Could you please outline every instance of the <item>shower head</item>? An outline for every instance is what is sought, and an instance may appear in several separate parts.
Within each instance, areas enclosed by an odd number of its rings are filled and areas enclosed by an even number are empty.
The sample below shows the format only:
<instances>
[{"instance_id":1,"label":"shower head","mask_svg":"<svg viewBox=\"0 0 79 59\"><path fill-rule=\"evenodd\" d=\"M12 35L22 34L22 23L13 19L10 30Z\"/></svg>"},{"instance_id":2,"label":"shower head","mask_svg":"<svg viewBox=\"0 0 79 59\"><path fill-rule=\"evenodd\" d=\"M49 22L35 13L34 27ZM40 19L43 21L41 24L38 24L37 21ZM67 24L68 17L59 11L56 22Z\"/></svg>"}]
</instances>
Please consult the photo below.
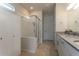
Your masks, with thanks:
<instances>
[{"instance_id":1,"label":"shower head","mask_svg":"<svg viewBox=\"0 0 79 59\"><path fill-rule=\"evenodd\" d=\"M41 19L36 15L32 15L29 17L34 17L38 19L39 20Z\"/></svg>"}]
</instances>

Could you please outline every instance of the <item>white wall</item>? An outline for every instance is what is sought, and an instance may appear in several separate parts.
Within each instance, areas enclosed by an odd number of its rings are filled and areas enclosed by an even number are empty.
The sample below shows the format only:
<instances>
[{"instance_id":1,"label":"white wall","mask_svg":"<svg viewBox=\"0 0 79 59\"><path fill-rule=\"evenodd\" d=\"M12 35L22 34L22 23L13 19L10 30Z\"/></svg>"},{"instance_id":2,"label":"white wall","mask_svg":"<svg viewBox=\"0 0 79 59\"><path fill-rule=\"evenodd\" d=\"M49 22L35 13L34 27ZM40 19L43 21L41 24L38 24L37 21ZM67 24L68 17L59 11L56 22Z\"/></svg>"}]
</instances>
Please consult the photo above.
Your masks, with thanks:
<instances>
[{"instance_id":1,"label":"white wall","mask_svg":"<svg viewBox=\"0 0 79 59\"><path fill-rule=\"evenodd\" d=\"M21 41L20 38L21 40L21 36L20 29L21 29L20 26L20 16L16 15L13 13L4 8L0 7L0 38L2 38L2 40L0 40L0 55L7 55L5 56L10 55L20 55L21 51Z\"/></svg>"},{"instance_id":2,"label":"white wall","mask_svg":"<svg viewBox=\"0 0 79 59\"><path fill-rule=\"evenodd\" d=\"M67 19L68 21L67 16L67 11L65 6L64 3L57 3L56 6L56 32L62 32L66 30L67 28L67 21L68 23Z\"/></svg>"}]
</instances>

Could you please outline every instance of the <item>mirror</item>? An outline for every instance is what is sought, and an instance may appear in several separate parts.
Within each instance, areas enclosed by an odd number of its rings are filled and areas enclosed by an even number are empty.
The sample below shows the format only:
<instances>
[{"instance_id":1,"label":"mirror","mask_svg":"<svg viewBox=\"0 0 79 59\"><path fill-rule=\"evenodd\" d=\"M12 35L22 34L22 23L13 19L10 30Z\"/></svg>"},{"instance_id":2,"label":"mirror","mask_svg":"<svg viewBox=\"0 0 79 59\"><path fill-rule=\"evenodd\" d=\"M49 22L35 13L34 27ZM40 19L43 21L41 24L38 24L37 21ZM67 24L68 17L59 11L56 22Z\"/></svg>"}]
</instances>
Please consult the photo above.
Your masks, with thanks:
<instances>
[{"instance_id":1,"label":"mirror","mask_svg":"<svg viewBox=\"0 0 79 59\"><path fill-rule=\"evenodd\" d=\"M76 10L72 9L68 11L67 10L67 15L68 21L67 19L68 23L68 29L70 29L75 32L79 32L79 8L75 9Z\"/></svg>"}]
</instances>

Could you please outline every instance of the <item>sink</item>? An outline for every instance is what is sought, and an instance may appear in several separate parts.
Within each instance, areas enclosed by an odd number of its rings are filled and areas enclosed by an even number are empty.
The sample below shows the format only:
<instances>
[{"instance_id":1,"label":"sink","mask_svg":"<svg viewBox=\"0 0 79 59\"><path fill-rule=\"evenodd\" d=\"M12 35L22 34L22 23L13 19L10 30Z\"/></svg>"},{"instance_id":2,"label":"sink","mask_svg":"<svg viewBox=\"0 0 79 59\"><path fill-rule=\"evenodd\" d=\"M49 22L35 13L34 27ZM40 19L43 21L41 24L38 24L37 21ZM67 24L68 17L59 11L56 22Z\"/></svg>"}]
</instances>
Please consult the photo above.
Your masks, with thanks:
<instances>
[{"instance_id":1,"label":"sink","mask_svg":"<svg viewBox=\"0 0 79 59\"><path fill-rule=\"evenodd\" d=\"M74 40L74 42L79 42L79 40Z\"/></svg>"},{"instance_id":2,"label":"sink","mask_svg":"<svg viewBox=\"0 0 79 59\"><path fill-rule=\"evenodd\" d=\"M75 44L79 45L79 40L74 40Z\"/></svg>"}]
</instances>

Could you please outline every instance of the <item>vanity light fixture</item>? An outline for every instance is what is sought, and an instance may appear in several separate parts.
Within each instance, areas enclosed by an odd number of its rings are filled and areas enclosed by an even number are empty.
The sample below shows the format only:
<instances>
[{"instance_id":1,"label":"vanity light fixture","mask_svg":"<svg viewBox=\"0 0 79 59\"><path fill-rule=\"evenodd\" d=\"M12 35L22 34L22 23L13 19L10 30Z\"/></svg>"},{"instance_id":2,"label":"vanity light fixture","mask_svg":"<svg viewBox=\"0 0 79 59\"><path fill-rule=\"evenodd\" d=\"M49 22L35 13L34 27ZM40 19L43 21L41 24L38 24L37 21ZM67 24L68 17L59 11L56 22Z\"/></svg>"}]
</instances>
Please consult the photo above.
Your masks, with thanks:
<instances>
[{"instance_id":1,"label":"vanity light fixture","mask_svg":"<svg viewBox=\"0 0 79 59\"><path fill-rule=\"evenodd\" d=\"M79 6L78 2L73 9L75 9L73 10L77 9Z\"/></svg>"},{"instance_id":2,"label":"vanity light fixture","mask_svg":"<svg viewBox=\"0 0 79 59\"><path fill-rule=\"evenodd\" d=\"M0 3L0 7L1 6L11 11L15 11L15 6L14 8L11 4L7 3Z\"/></svg>"},{"instance_id":3,"label":"vanity light fixture","mask_svg":"<svg viewBox=\"0 0 79 59\"><path fill-rule=\"evenodd\" d=\"M74 7L75 3L73 3L69 4L69 6L67 8L67 10L69 10Z\"/></svg>"}]
</instances>

